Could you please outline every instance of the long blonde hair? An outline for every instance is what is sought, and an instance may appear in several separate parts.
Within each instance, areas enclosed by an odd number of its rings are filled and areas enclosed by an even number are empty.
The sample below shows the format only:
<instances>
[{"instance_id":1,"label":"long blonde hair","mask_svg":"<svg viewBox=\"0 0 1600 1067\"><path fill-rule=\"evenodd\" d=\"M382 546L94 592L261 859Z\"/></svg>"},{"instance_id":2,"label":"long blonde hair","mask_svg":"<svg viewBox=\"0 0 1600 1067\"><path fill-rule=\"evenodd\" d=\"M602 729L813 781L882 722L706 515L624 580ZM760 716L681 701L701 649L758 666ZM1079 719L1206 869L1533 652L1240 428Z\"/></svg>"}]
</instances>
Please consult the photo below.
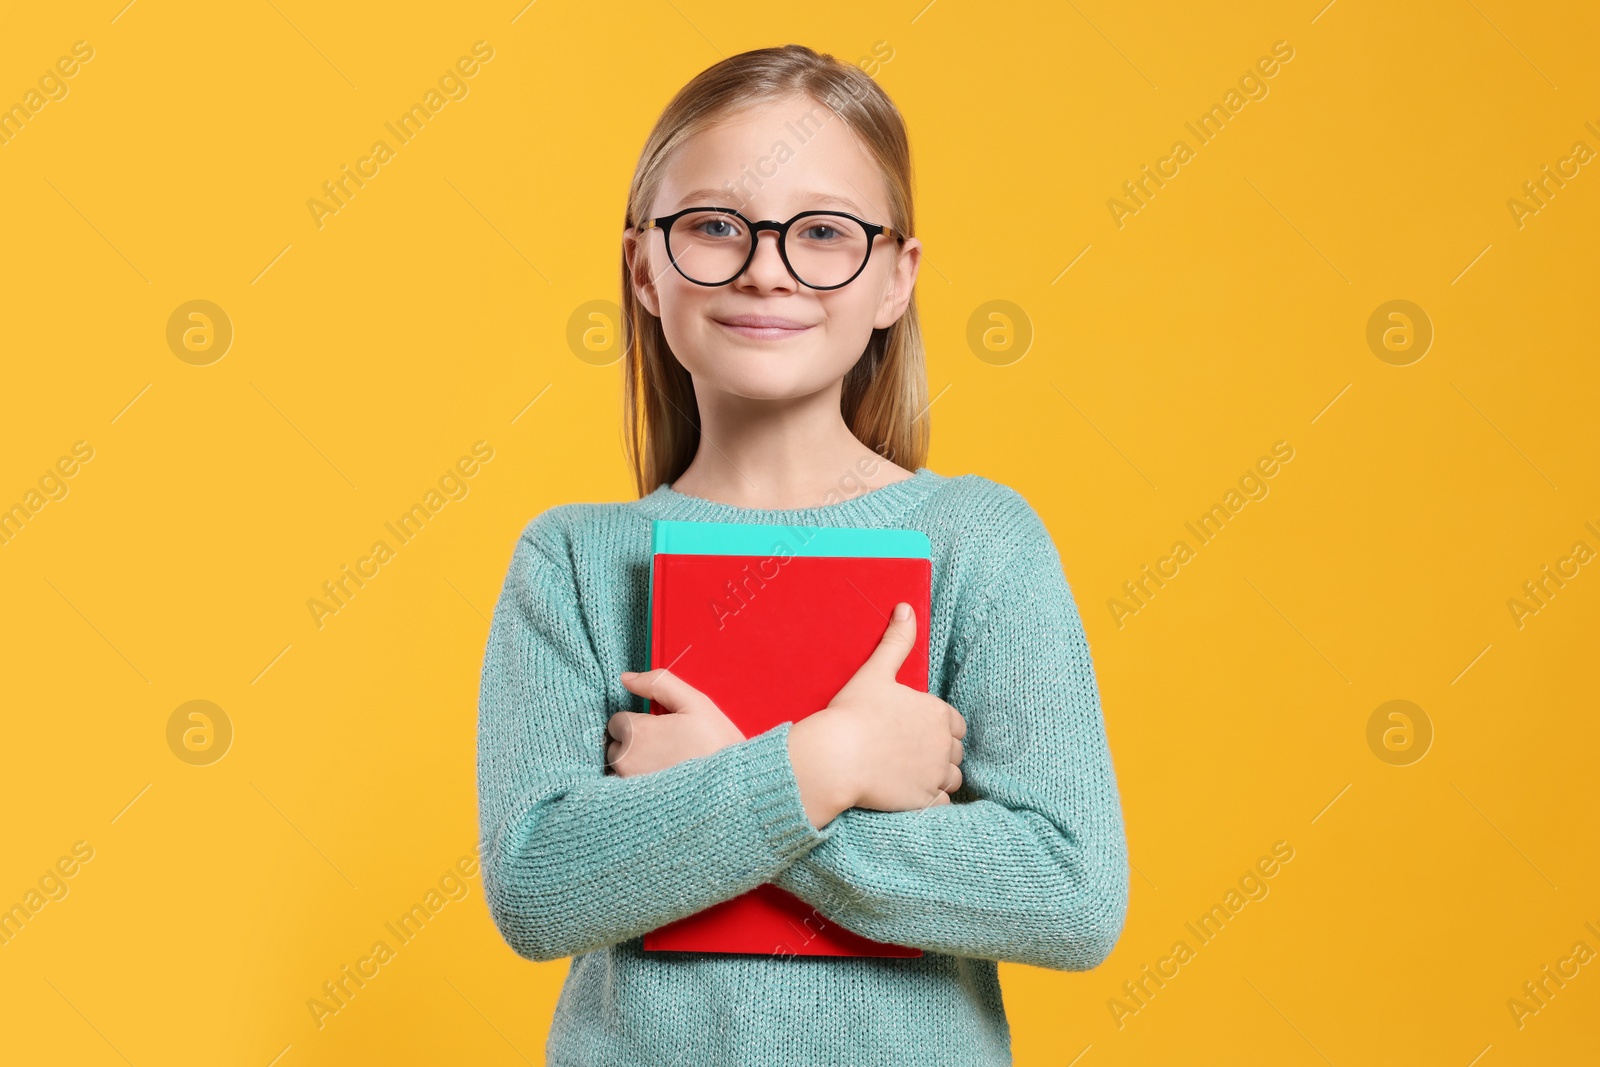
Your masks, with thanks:
<instances>
[{"instance_id":1,"label":"long blonde hair","mask_svg":"<svg viewBox=\"0 0 1600 1067\"><path fill-rule=\"evenodd\" d=\"M683 87L664 109L645 143L629 191L625 224L630 227L648 214L674 151L690 137L750 105L802 94L825 106L858 137L880 168L889 192L890 228L901 234L914 235L911 159L903 118L883 90L862 69L798 44L747 51L708 67ZM659 319L642 306L630 282L626 254L622 262L623 392L625 450L641 497L678 478L691 463L700 442L699 415L690 374L672 354ZM926 465L929 435L925 358L914 294L902 316L889 327L874 330L861 356L842 381L841 413L847 426L863 444L910 471Z\"/></svg>"}]
</instances>

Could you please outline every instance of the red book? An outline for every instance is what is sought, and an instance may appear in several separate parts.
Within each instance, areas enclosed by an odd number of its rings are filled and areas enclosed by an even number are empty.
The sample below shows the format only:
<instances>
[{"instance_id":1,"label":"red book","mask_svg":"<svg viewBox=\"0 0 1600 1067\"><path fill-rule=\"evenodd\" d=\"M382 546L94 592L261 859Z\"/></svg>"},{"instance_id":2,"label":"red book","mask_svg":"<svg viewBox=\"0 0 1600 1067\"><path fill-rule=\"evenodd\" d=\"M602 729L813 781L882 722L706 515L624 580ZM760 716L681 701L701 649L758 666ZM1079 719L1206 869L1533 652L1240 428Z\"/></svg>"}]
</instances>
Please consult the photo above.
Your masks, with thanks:
<instances>
[{"instance_id":1,"label":"red book","mask_svg":"<svg viewBox=\"0 0 1600 1067\"><path fill-rule=\"evenodd\" d=\"M930 541L921 531L655 520L652 524L651 669L664 666L709 697L750 738L786 721L796 722L828 705L880 643L894 605L903 600L914 607L919 634L896 676L901 683L927 692L931 562ZM767 881L745 893L644 934L644 950L761 953L785 955L917 957L921 949L875 941L834 924L803 900Z\"/></svg>"}]
</instances>

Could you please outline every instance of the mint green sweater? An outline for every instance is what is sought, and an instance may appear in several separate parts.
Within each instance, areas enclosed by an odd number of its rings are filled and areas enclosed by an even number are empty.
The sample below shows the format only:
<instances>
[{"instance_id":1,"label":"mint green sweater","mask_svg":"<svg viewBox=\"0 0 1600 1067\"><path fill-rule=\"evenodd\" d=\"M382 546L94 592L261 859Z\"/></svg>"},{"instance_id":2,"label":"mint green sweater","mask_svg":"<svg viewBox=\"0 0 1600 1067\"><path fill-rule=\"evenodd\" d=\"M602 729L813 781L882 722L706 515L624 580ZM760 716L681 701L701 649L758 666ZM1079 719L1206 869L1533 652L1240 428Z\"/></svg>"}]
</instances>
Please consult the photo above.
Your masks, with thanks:
<instances>
[{"instance_id":1,"label":"mint green sweater","mask_svg":"<svg viewBox=\"0 0 1600 1067\"><path fill-rule=\"evenodd\" d=\"M572 957L545 1049L551 1067L982 1067L1013 1062L996 960L1081 972L1106 960L1122 930L1129 890L1123 818L1089 648L1056 548L1039 516L1017 491L977 475L947 477L920 467L912 477L830 505L791 510L746 509L682 494L664 484L638 501L554 506L529 522L516 543L490 628L481 679L478 766L483 884L492 917L513 951L534 962ZM929 688L967 718L962 785L951 803L917 811L845 810L820 831L809 824L787 751L788 722L715 753L637 778L606 774L604 755L608 715L646 706L619 683L621 670L647 670L650 519L922 529L934 549ZM839 924L873 939L923 948L918 959L643 952L643 933L762 884L773 881Z\"/></svg>"}]
</instances>

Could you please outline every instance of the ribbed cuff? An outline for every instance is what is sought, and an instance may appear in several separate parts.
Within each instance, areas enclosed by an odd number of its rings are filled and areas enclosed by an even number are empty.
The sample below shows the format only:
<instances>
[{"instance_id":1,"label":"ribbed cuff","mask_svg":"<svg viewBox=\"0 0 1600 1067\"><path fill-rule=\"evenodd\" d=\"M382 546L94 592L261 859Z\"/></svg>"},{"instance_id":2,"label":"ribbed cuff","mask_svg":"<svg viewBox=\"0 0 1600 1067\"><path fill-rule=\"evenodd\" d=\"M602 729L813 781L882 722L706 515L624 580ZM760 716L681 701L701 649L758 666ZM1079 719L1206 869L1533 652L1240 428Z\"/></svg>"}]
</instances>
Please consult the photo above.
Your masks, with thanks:
<instances>
[{"instance_id":1,"label":"ribbed cuff","mask_svg":"<svg viewBox=\"0 0 1600 1067\"><path fill-rule=\"evenodd\" d=\"M828 839L831 825L817 830L808 818L788 750L788 735L792 723L784 722L742 743L743 755L738 786L780 870L805 853Z\"/></svg>"}]
</instances>

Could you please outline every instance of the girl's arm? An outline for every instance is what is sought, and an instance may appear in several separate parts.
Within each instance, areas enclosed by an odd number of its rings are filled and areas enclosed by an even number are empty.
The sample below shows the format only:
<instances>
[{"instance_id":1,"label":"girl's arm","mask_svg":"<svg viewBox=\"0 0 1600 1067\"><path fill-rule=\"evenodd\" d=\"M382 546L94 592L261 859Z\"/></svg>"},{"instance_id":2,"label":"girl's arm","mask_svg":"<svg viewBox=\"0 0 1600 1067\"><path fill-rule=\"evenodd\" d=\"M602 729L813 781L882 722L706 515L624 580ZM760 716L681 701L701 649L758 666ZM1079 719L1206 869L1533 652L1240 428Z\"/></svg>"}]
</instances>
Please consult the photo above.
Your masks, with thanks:
<instances>
[{"instance_id":1,"label":"girl's arm","mask_svg":"<svg viewBox=\"0 0 1600 1067\"><path fill-rule=\"evenodd\" d=\"M491 624L480 690L478 773L483 884L492 917L509 945L521 956L538 962L581 954L646 932L770 881L787 863L827 839L832 826L819 830L810 823L790 763L787 722L757 736L651 774L625 778L605 774L607 690L579 605L567 553L542 546L549 526L535 518L518 542Z\"/></svg>"},{"instance_id":2,"label":"girl's arm","mask_svg":"<svg viewBox=\"0 0 1600 1067\"><path fill-rule=\"evenodd\" d=\"M1120 802L1085 633L1055 548L1038 517L1024 503L1027 540L978 599L956 648L948 700L974 728L960 768L975 800L898 813L850 808L828 824L828 840L800 857L772 880L841 925L874 939L955 955L1020 962L1058 970L1088 970L1106 959L1121 934L1128 898L1128 862Z\"/></svg>"}]
</instances>

